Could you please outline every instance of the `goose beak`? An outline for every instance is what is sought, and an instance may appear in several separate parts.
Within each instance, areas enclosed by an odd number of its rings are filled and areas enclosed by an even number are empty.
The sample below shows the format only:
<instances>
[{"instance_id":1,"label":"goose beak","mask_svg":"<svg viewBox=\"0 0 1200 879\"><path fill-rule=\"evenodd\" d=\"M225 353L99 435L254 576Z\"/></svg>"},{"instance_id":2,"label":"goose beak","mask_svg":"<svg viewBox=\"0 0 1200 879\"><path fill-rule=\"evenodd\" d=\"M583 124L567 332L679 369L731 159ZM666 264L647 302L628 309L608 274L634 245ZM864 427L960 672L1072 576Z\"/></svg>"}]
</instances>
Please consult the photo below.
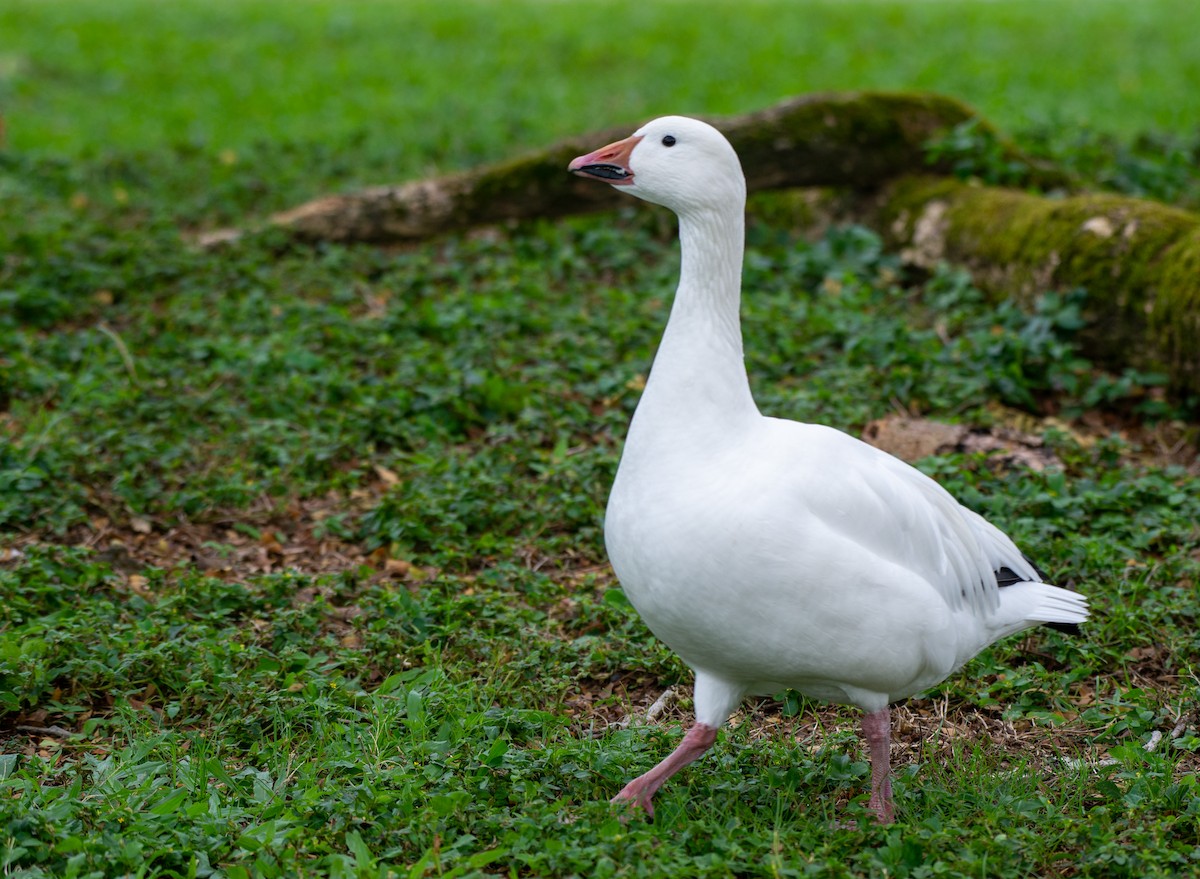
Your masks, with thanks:
<instances>
[{"instance_id":1,"label":"goose beak","mask_svg":"<svg viewBox=\"0 0 1200 879\"><path fill-rule=\"evenodd\" d=\"M599 180L615 186L632 185L634 178L634 173L630 167L630 159L633 151L643 136L633 136L610 144L588 154L576 158L570 162L568 168L570 172L582 177Z\"/></svg>"}]
</instances>

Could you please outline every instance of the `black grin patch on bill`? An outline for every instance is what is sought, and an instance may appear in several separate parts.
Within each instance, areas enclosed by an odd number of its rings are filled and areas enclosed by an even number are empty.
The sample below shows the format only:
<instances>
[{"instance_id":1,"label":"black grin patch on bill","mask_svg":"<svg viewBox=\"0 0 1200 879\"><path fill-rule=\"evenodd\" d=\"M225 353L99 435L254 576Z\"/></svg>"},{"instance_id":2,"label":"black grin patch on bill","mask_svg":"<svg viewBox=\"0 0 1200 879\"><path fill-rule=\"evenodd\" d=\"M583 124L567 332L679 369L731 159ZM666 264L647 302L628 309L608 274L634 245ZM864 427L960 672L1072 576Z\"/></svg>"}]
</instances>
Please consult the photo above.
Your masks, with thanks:
<instances>
[{"instance_id":1,"label":"black grin patch on bill","mask_svg":"<svg viewBox=\"0 0 1200 879\"><path fill-rule=\"evenodd\" d=\"M604 179L617 180L627 179L630 175L628 171L620 166L612 164L589 164L576 169L576 173L583 173L587 175Z\"/></svg>"}]
</instances>

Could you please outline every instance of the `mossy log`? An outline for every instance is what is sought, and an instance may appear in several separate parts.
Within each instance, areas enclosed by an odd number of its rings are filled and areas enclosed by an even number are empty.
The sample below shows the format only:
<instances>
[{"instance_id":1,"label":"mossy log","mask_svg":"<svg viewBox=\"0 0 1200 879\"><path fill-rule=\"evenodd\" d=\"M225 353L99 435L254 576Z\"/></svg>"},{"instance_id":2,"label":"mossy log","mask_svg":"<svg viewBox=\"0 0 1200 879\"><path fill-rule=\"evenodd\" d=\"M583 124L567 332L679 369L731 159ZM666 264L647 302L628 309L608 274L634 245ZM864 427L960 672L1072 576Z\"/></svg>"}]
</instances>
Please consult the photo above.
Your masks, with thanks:
<instances>
[{"instance_id":1,"label":"mossy log","mask_svg":"<svg viewBox=\"0 0 1200 879\"><path fill-rule=\"evenodd\" d=\"M1082 335L1086 353L1105 363L1166 371L1177 395L1200 394L1200 217L1156 203L1113 195L1080 195L1056 198L966 183L946 175L952 169L929 163L928 142L968 121L1000 151L990 154L1026 167L1026 184L1045 189L1070 189L1071 179L1061 172L1031 163L963 103L933 94L860 92L800 97L754 113L714 121L740 153L750 192L789 189L753 207L806 232L837 222L857 222L876 228L913 263L928 267L943 259L969 267L982 287L997 294L1027 300L1048 289L1088 288L1090 323ZM571 158L629 134L633 125L580 136L516 159L442 177L322 198L270 217L265 226L283 230L302 241L405 243L452 231L514 220L562 216L630 204L616 191L565 173ZM201 245L213 246L239 238L242 230L224 230L202 236Z\"/></svg>"},{"instance_id":2,"label":"mossy log","mask_svg":"<svg viewBox=\"0 0 1200 879\"><path fill-rule=\"evenodd\" d=\"M748 114L711 120L724 132L741 156L749 191L806 186L845 186L863 190L875 188L899 174L946 169L931 165L926 155L930 139L972 119L1014 157L1019 155L967 106L948 97L925 93L854 92L803 96ZM442 177L321 198L269 217L268 226L285 229L301 240L396 243L420 240L445 232L513 220L561 216L616 207L622 197L611 189L565 173L571 158L628 135L639 123L590 133L517 158ZM217 245L239 237L239 230L222 230L202 236L201 244ZM1030 167L1040 184L1059 185L1065 178L1060 172Z\"/></svg>"},{"instance_id":3,"label":"mossy log","mask_svg":"<svg viewBox=\"0 0 1200 879\"><path fill-rule=\"evenodd\" d=\"M982 289L1028 302L1046 290L1087 289L1086 325L1080 336L1087 355L1103 363L1166 372L1177 394L1200 394L1200 215L1150 201L1110 194L1086 194L1053 199L1014 190L976 185L948 178L906 177L886 187L859 219L868 220L909 263L930 267L941 261L966 266Z\"/></svg>"}]
</instances>

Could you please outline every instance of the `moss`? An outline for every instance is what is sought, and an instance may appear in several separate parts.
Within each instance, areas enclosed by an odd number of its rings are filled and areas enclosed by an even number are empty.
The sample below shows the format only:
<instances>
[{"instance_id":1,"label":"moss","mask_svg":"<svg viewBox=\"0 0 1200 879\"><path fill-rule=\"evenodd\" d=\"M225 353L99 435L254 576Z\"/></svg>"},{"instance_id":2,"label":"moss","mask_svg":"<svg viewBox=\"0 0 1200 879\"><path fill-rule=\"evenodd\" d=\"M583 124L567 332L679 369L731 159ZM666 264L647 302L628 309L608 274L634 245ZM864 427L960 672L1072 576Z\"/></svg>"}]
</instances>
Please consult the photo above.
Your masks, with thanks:
<instances>
[{"instance_id":1,"label":"moss","mask_svg":"<svg viewBox=\"0 0 1200 879\"><path fill-rule=\"evenodd\" d=\"M718 123L740 155L750 190L786 186L848 185L860 188L876 186L903 171L914 172L925 167L924 144L932 137L976 115L963 103L933 93L860 92L810 95Z\"/></svg>"},{"instance_id":2,"label":"moss","mask_svg":"<svg viewBox=\"0 0 1200 879\"><path fill-rule=\"evenodd\" d=\"M1200 292L1200 227L1181 237L1163 256L1156 299L1147 316L1150 332L1164 351L1172 352L1172 359L1169 365L1174 373L1191 377L1187 389L1194 393L1200 393Z\"/></svg>"},{"instance_id":3,"label":"moss","mask_svg":"<svg viewBox=\"0 0 1200 879\"><path fill-rule=\"evenodd\" d=\"M842 189L810 187L780 190L762 191L750 195L747 207L747 215L754 221L772 229L785 229L805 237L816 238L841 219L846 193Z\"/></svg>"},{"instance_id":4,"label":"moss","mask_svg":"<svg viewBox=\"0 0 1200 879\"><path fill-rule=\"evenodd\" d=\"M1113 364L1129 364L1167 371L1177 392L1190 393L1200 388L1200 216L1152 202L1109 194L1093 194L1061 199L1044 198L1013 190L968 185L954 180L921 178L901 181L889 190L882 217L894 243L912 248L923 234L936 236L915 253L918 261L942 258L969 266L984 289L1028 301L1046 289L1087 288L1089 327L1082 336L1090 356ZM931 230L921 219L937 214L938 228Z\"/></svg>"}]
</instances>

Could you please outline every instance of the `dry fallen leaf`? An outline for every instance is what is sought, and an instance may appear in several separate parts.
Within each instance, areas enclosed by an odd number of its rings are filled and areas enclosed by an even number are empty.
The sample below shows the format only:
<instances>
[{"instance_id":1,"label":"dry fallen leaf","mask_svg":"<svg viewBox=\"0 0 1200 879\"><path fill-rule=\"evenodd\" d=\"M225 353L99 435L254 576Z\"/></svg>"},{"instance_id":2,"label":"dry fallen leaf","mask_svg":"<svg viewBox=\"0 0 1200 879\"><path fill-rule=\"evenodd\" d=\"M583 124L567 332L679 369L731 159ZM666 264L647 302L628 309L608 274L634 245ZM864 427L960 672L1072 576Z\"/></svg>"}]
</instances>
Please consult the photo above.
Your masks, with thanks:
<instances>
[{"instance_id":1,"label":"dry fallen leaf","mask_svg":"<svg viewBox=\"0 0 1200 879\"><path fill-rule=\"evenodd\" d=\"M374 464L373 469L382 482L390 486L398 484L401 478L393 471L379 464Z\"/></svg>"},{"instance_id":2,"label":"dry fallen leaf","mask_svg":"<svg viewBox=\"0 0 1200 879\"><path fill-rule=\"evenodd\" d=\"M127 577L128 586L137 594L143 596L148 596L150 592L147 587L149 582L148 578L143 575L132 574Z\"/></svg>"},{"instance_id":3,"label":"dry fallen leaf","mask_svg":"<svg viewBox=\"0 0 1200 879\"><path fill-rule=\"evenodd\" d=\"M937 453L955 449L968 433L968 428L920 418L892 415L870 422L863 430L863 440L906 461L913 462Z\"/></svg>"},{"instance_id":4,"label":"dry fallen leaf","mask_svg":"<svg viewBox=\"0 0 1200 879\"><path fill-rule=\"evenodd\" d=\"M389 558L385 560L384 569L385 573L391 576L398 577L402 577L406 575L411 571L412 567L411 563L405 560Z\"/></svg>"}]
</instances>

